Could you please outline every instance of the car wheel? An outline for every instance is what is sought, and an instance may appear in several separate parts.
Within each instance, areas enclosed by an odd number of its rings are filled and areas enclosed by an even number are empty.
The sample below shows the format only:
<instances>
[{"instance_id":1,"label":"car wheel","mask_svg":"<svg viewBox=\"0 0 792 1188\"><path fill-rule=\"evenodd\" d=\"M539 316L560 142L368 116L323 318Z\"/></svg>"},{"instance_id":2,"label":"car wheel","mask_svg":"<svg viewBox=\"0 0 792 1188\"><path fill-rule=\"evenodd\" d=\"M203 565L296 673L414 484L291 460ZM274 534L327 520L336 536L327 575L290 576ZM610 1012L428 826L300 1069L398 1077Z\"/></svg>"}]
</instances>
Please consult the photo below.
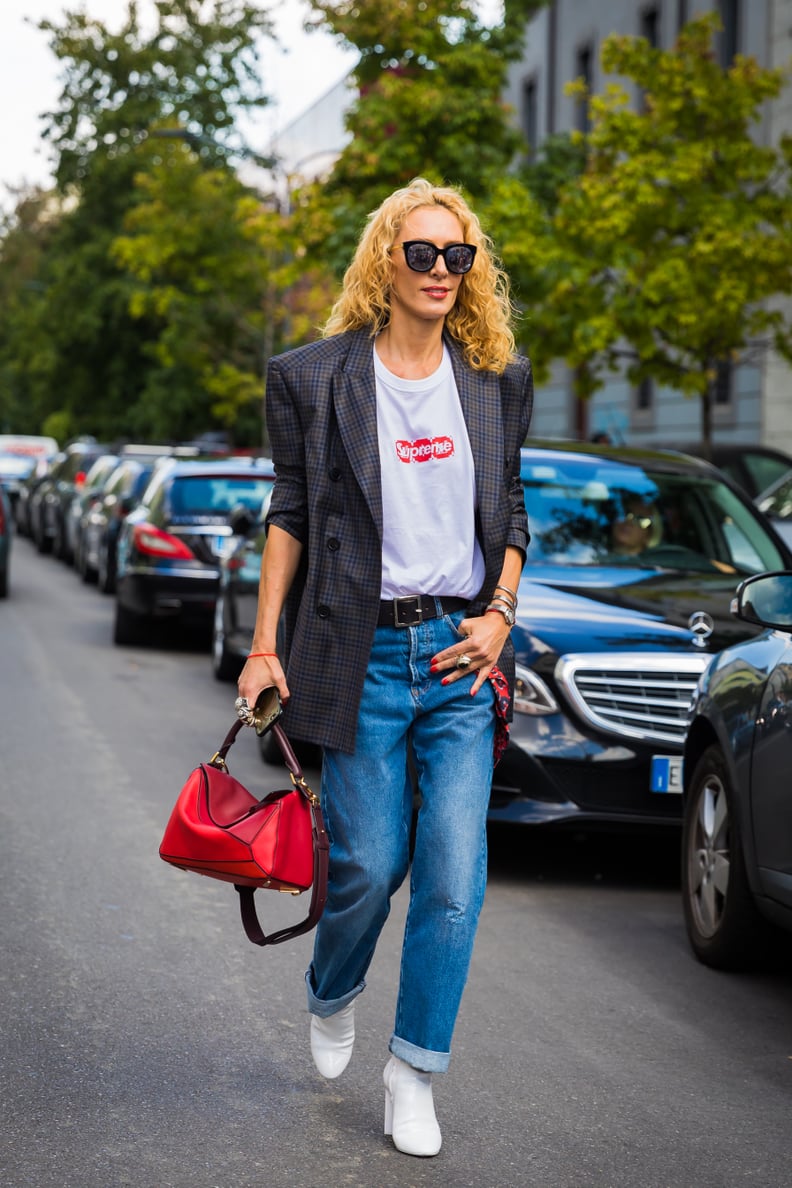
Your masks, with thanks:
<instances>
[{"instance_id":1,"label":"car wheel","mask_svg":"<svg viewBox=\"0 0 792 1188\"><path fill-rule=\"evenodd\" d=\"M8 594L8 572L7 568L0 570L0 599L5 599Z\"/></svg>"},{"instance_id":2,"label":"car wheel","mask_svg":"<svg viewBox=\"0 0 792 1188\"><path fill-rule=\"evenodd\" d=\"M103 542L100 546L99 550L97 582L99 590L103 593L109 594L114 592L115 586L115 573L109 555L107 543Z\"/></svg>"},{"instance_id":3,"label":"car wheel","mask_svg":"<svg viewBox=\"0 0 792 1188\"><path fill-rule=\"evenodd\" d=\"M697 958L705 964L718 969L748 969L767 962L778 934L758 911L748 882L740 826L730 774L719 745L711 745L703 754L696 765L684 809L682 848L682 887L685 922L690 943Z\"/></svg>"},{"instance_id":4,"label":"car wheel","mask_svg":"<svg viewBox=\"0 0 792 1188\"><path fill-rule=\"evenodd\" d=\"M67 543L64 523L61 518L56 518L55 537L54 535L52 550L56 559L69 563L71 559Z\"/></svg>"},{"instance_id":5,"label":"car wheel","mask_svg":"<svg viewBox=\"0 0 792 1188\"><path fill-rule=\"evenodd\" d=\"M122 646L134 646L143 643L146 635L145 628L146 619L131 612L117 601L114 625L114 644Z\"/></svg>"},{"instance_id":6,"label":"car wheel","mask_svg":"<svg viewBox=\"0 0 792 1188\"><path fill-rule=\"evenodd\" d=\"M85 545L84 542L77 552L75 564L79 575L83 583L89 584L96 580L96 573L94 569L88 562Z\"/></svg>"},{"instance_id":7,"label":"car wheel","mask_svg":"<svg viewBox=\"0 0 792 1188\"><path fill-rule=\"evenodd\" d=\"M212 646L212 668L215 679L224 682L236 681L240 675L243 665L238 657L229 652L226 648L224 626L224 600L221 592L216 601L213 627Z\"/></svg>"},{"instance_id":8,"label":"car wheel","mask_svg":"<svg viewBox=\"0 0 792 1188\"><path fill-rule=\"evenodd\" d=\"M40 554L45 555L52 552L52 538L45 533L43 525L39 522L36 526L35 535L34 537L37 551Z\"/></svg>"}]
</instances>

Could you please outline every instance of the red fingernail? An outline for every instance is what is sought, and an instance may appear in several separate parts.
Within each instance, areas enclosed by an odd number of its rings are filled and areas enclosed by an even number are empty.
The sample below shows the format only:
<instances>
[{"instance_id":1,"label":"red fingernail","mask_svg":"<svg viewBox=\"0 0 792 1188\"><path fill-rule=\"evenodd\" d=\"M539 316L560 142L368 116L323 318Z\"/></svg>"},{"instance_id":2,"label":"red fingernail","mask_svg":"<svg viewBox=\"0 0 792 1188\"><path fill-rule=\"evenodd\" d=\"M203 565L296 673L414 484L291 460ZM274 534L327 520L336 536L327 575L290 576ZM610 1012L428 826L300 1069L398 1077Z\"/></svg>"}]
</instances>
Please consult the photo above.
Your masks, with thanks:
<instances>
[{"instance_id":1,"label":"red fingernail","mask_svg":"<svg viewBox=\"0 0 792 1188\"><path fill-rule=\"evenodd\" d=\"M445 678L441 680L441 685L446 686L449 682L449 678Z\"/></svg>"}]
</instances>

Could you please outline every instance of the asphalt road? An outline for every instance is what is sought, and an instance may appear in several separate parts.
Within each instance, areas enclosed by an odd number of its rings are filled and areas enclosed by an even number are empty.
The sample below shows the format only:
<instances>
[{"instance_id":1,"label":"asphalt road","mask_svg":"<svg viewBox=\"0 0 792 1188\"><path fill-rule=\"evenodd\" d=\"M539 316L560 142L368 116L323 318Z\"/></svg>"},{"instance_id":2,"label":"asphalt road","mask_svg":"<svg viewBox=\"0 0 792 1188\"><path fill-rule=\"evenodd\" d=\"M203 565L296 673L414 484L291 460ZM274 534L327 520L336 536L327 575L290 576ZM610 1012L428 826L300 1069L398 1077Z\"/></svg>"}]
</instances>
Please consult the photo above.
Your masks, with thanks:
<instances>
[{"instance_id":1,"label":"asphalt road","mask_svg":"<svg viewBox=\"0 0 792 1188\"><path fill-rule=\"evenodd\" d=\"M339 1082L323 1082L309 1059L303 980L311 937L261 952L243 937L232 888L169 868L158 857L159 840L172 804L190 769L213 752L233 719L234 688L213 681L208 654L191 641L162 641L146 649L115 649L111 642L112 603L23 539L15 541L9 599L0 606L0 928L0 1185L4 1188L408 1188L430 1185L441 1188L785 1188L792 1183L792 976L721 976L697 964L687 949L679 905L675 841L582 838L512 830L492 835L490 885L448 1075L435 1079L435 1097L445 1145L436 1160L403 1157L382 1134L382 1074L392 1022L404 897L398 895L360 1003L358 1041L351 1065ZM260 764L252 734L241 738L230 754L233 774L263 791L281 785L281 772ZM257 897L266 926L281 925L305 904L262 891Z\"/></svg>"}]
</instances>

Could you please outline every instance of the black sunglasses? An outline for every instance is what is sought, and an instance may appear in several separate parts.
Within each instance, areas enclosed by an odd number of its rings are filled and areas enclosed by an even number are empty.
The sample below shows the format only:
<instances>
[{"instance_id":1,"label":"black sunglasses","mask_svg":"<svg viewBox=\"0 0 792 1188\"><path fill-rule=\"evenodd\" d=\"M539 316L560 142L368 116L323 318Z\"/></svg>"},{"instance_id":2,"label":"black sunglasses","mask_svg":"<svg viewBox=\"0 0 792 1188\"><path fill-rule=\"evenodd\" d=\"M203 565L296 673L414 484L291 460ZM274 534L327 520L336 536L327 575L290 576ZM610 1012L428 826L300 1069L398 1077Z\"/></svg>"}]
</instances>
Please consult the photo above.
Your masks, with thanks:
<instances>
[{"instance_id":1,"label":"black sunglasses","mask_svg":"<svg viewBox=\"0 0 792 1188\"><path fill-rule=\"evenodd\" d=\"M477 250L476 246L463 243L452 244L444 248L439 248L430 242L419 240L411 240L392 246L403 248L407 265L411 270L422 273L430 271L434 267L438 256L442 256L449 272L458 275L467 273L472 267Z\"/></svg>"}]
</instances>

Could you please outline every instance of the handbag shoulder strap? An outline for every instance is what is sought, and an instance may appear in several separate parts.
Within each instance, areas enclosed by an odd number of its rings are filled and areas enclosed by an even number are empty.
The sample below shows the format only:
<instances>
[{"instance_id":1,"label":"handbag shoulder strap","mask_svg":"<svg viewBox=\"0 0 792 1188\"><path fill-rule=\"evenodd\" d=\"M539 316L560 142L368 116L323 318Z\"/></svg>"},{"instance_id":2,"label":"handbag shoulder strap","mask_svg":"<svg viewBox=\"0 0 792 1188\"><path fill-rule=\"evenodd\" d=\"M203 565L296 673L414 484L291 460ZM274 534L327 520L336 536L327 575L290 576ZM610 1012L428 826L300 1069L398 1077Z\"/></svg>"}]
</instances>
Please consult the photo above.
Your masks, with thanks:
<instances>
[{"instance_id":1,"label":"handbag shoulder strap","mask_svg":"<svg viewBox=\"0 0 792 1188\"><path fill-rule=\"evenodd\" d=\"M243 927L249 940L260 947L284 942L311 930L318 922L323 912L327 896L327 885L329 858L329 842L319 804L310 801L312 820L313 854L314 861L311 899L307 916L299 923L276 931L268 935L264 933L257 916L254 899L255 891L254 887L234 885L240 897L240 908Z\"/></svg>"},{"instance_id":2,"label":"handbag shoulder strap","mask_svg":"<svg viewBox=\"0 0 792 1188\"><path fill-rule=\"evenodd\" d=\"M277 742L286 766L297 789L302 792L308 802L312 819L313 863L312 891L308 914L301 922L266 935L262 929L256 913L254 898L256 888L234 884L239 895L242 923L248 939L256 945L263 946L281 943L309 931L318 923L326 903L329 859L329 844L319 800L306 783L301 765L280 724L276 722L269 728ZM241 721L237 721L230 729L219 749L209 762L226 770L226 756L242 727Z\"/></svg>"}]
</instances>

